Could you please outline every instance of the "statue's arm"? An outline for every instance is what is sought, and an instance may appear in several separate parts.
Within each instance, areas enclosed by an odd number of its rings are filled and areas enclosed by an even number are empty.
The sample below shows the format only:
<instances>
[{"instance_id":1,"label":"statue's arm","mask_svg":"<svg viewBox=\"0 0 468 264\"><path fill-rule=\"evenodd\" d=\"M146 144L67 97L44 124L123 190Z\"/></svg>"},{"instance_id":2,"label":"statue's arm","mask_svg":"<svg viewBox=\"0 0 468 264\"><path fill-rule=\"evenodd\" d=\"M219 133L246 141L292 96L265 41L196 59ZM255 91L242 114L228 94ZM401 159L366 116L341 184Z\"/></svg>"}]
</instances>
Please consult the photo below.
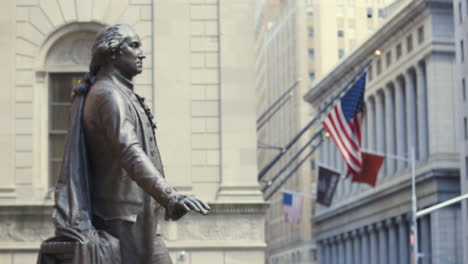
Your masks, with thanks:
<instances>
[{"instance_id":1,"label":"statue's arm","mask_svg":"<svg viewBox=\"0 0 468 264\"><path fill-rule=\"evenodd\" d=\"M101 124L110 148L114 153L118 153L120 165L127 173L143 190L149 194L159 203L166 208L167 213L172 216L176 202L184 197L176 192L174 188L168 184L143 150L139 142L135 128L138 123L135 116L131 111L129 107L129 103L120 95L116 91L112 91L99 99L99 108L97 112Z\"/></svg>"}]
</instances>

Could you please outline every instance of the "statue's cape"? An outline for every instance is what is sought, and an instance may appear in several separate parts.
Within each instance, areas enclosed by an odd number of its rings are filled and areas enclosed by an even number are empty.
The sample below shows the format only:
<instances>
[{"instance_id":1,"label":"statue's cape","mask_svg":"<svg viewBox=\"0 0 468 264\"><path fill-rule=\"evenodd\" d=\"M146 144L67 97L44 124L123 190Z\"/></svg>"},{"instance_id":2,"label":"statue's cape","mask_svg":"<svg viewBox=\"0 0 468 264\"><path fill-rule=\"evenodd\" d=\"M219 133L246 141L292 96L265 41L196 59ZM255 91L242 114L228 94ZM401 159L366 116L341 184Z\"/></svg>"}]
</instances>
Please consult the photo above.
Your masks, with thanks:
<instances>
[{"instance_id":1,"label":"statue's cape","mask_svg":"<svg viewBox=\"0 0 468 264\"><path fill-rule=\"evenodd\" d=\"M54 257L46 254L47 250L46 248L48 243L58 245L62 242L71 242L75 244L73 251L73 264L101 264L108 263L121 264L120 254L119 241L104 231L100 231L95 229L91 221L92 213L91 188L90 183L91 177L91 170L88 156L82 119L87 90L82 90L76 89L70 112L69 127L63 159L62 167L59 180L56 186L55 197L55 204L53 212L53 218L56 230L56 236L44 242L39 253L38 264L48 264L55 263Z\"/></svg>"}]
</instances>

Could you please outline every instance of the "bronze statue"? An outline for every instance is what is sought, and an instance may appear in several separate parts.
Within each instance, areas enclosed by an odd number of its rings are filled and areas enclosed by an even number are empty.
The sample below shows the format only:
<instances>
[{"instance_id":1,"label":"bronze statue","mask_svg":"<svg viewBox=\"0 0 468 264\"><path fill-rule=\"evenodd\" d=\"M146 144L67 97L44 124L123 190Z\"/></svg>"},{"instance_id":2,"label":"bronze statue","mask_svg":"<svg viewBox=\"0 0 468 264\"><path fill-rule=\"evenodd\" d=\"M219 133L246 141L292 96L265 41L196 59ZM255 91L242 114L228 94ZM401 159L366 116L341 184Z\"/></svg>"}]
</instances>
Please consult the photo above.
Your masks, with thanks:
<instances>
[{"instance_id":1,"label":"bronze statue","mask_svg":"<svg viewBox=\"0 0 468 264\"><path fill-rule=\"evenodd\" d=\"M107 263L124 263L161 264L172 263L165 245L160 235L156 233L158 217L164 210L166 219L178 220L191 210L205 215L211 209L206 203L194 197L180 194L165 181L163 168L156 140L156 125L150 110L143 98L134 92L132 78L142 72L142 64L145 56L141 48L140 38L129 25L118 24L106 27L97 36L92 52L92 60L90 64L90 72L74 92L70 120L70 124L61 175L56 192L56 203L53 216L56 227L56 236L48 242L64 239L81 243L79 249L74 251L73 262L82 264ZM37 263L48 263L45 257L40 255Z\"/></svg>"}]
</instances>

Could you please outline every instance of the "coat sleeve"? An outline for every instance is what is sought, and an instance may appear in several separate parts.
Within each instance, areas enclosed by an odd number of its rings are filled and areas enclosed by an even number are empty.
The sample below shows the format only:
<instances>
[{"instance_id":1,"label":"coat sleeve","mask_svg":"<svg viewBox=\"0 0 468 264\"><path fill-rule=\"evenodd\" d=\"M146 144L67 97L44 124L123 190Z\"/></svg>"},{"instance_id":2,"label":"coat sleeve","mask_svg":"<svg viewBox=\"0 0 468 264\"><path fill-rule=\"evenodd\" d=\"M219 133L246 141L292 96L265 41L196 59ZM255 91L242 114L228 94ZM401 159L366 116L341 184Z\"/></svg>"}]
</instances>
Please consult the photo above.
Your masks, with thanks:
<instances>
[{"instance_id":1,"label":"coat sleeve","mask_svg":"<svg viewBox=\"0 0 468 264\"><path fill-rule=\"evenodd\" d=\"M166 212L169 218L173 218L175 203L184 197L176 192L174 188L168 184L143 150L140 144L136 131L136 126L138 122L135 115L131 110L130 105L123 96L114 90L107 93L101 96L98 101L99 105L97 113L109 147L119 158L119 164L127 173L143 190L149 194L160 204L166 208Z\"/></svg>"}]
</instances>

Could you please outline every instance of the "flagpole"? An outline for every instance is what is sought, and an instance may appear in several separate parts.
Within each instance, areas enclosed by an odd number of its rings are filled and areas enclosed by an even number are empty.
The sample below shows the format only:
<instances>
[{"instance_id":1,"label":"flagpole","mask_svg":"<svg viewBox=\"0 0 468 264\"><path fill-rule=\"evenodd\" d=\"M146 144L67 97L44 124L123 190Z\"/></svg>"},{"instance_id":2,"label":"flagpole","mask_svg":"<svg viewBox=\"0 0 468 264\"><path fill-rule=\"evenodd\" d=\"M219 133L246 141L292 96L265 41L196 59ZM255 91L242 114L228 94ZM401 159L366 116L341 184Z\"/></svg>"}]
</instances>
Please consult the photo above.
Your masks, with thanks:
<instances>
[{"instance_id":1,"label":"flagpole","mask_svg":"<svg viewBox=\"0 0 468 264\"><path fill-rule=\"evenodd\" d=\"M414 145L411 149L411 165L412 187L412 231L413 253L413 264L418 264L419 255L418 246L418 236L417 215L417 206L416 187L416 183L415 162L415 152Z\"/></svg>"}]
</instances>

